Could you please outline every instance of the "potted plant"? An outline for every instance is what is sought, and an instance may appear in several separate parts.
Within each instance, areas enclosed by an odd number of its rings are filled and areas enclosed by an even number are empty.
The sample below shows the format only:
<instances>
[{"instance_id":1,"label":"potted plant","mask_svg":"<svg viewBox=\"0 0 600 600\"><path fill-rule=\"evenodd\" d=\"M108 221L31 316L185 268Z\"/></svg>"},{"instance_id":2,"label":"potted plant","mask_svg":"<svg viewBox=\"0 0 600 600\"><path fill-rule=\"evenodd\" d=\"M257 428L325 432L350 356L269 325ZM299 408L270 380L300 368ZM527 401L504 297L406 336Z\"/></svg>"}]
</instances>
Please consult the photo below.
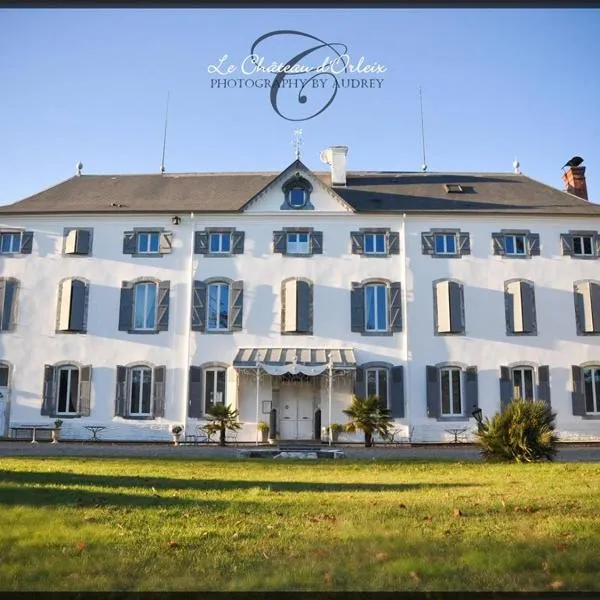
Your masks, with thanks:
<instances>
[{"instance_id":1,"label":"potted plant","mask_svg":"<svg viewBox=\"0 0 600 600\"><path fill-rule=\"evenodd\" d=\"M220 403L216 403L207 412L207 417L208 423L206 427L214 427L219 433L219 446L226 446L226 434L227 430L235 432L243 427L238 420L239 413L237 409L233 409L231 406Z\"/></svg>"},{"instance_id":2,"label":"potted plant","mask_svg":"<svg viewBox=\"0 0 600 600\"><path fill-rule=\"evenodd\" d=\"M179 439L182 432L184 428L180 425L174 425L171 429L174 447L179 445Z\"/></svg>"},{"instance_id":3,"label":"potted plant","mask_svg":"<svg viewBox=\"0 0 600 600\"><path fill-rule=\"evenodd\" d=\"M338 440L339 434L343 431L343 427L341 424L337 423L331 423L331 436L332 442L336 443ZM327 440L329 440L329 427L326 428Z\"/></svg>"},{"instance_id":4,"label":"potted plant","mask_svg":"<svg viewBox=\"0 0 600 600\"><path fill-rule=\"evenodd\" d=\"M261 442L263 443L267 443L269 434L269 426L266 422L262 421L261 421L257 423L257 428L261 435Z\"/></svg>"},{"instance_id":5,"label":"potted plant","mask_svg":"<svg viewBox=\"0 0 600 600\"><path fill-rule=\"evenodd\" d=\"M62 426L63 422L61 419L56 419L54 422L54 429L51 430L52 439L52 443L58 443L58 434Z\"/></svg>"}]
</instances>

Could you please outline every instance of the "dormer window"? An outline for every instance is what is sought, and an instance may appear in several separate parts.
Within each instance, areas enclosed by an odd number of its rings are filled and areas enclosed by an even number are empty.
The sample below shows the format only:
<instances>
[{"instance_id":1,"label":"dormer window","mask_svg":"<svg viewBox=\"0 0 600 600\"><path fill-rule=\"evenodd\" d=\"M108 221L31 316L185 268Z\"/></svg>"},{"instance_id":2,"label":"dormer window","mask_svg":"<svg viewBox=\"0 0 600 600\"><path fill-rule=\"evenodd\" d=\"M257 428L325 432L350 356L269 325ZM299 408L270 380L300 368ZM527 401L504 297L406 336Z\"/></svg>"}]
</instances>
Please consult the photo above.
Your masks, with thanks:
<instances>
[{"instance_id":1,"label":"dormer window","mask_svg":"<svg viewBox=\"0 0 600 600\"><path fill-rule=\"evenodd\" d=\"M292 208L302 208L306 203L307 195L306 190L302 187L293 187L289 192L289 203Z\"/></svg>"},{"instance_id":2,"label":"dormer window","mask_svg":"<svg viewBox=\"0 0 600 600\"><path fill-rule=\"evenodd\" d=\"M308 181L298 176L297 176L292 179L287 181L284 185L282 189L284 193L285 200L281 208L284 209L291 209L295 210L310 209L314 208L310 203L310 194L312 191L312 186Z\"/></svg>"}]
</instances>

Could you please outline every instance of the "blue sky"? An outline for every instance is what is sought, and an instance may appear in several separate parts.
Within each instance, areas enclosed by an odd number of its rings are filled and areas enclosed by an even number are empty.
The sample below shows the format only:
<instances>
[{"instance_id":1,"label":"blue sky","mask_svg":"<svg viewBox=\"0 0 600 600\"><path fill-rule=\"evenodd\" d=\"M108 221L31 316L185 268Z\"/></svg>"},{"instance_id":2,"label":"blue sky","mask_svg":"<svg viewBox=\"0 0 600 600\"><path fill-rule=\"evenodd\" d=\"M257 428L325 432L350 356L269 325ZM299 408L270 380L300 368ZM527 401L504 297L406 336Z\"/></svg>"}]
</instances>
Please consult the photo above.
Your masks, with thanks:
<instances>
[{"instance_id":1,"label":"blue sky","mask_svg":"<svg viewBox=\"0 0 600 600\"><path fill-rule=\"evenodd\" d=\"M346 9L331 10L233 9L47 10L0 10L0 204L16 201L72 176L78 159L84 162L84 173L140 173L159 172L167 91L170 95L166 166L170 172L227 171L281 171L295 158L291 139L295 128L303 129L302 159L312 169L323 170L318 153L330 145L349 145L348 166L351 170L420 170L421 156L418 85L422 86L429 171L508 172L516 155L525 174L561 189L561 166L575 154L585 158L590 199L600 202L600 10ZM299 30L327 41L346 44L351 62L379 63L388 70L380 75L340 75L346 78L383 78L380 89L340 89L332 104L320 115L302 122L286 121L273 110L267 89L212 89L208 67L225 54L238 70L258 36L280 29ZM285 62L310 44L294 36L279 36L263 43L265 62ZM303 116L293 90L280 90L280 103L290 115ZM322 104L325 92L309 90L306 109Z\"/></svg>"}]
</instances>

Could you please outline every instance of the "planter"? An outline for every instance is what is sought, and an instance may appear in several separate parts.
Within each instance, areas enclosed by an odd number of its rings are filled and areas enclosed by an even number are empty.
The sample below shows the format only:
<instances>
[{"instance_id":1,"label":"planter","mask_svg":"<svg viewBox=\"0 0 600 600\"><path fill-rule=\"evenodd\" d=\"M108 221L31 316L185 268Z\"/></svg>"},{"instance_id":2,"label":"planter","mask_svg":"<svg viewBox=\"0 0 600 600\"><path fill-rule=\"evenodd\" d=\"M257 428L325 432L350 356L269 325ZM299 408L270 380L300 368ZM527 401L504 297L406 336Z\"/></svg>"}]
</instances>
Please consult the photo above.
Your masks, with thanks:
<instances>
[{"instance_id":1,"label":"planter","mask_svg":"<svg viewBox=\"0 0 600 600\"><path fill-rule=\"evenodd\" d=\"M267 430L261 430L260 433L260 441L263 443L267 443L268 439L269 431Z\"/></svg>"},{"instance_id":2,"label":"planter","mask_svg":"<svg viewBox=\"0 0 600 600\"><path fill-rule=\"evenodd\" d=\"M55 429L53 429L51 430L52 442L50 442L54 444L58 443L58 436L59 430Z\"/></svg>"},{"instance_id":3,"label":"planter","mask_svg":"<svg viewBox=\"0 0 600 600\"><path fill-rule=\"evenodd\" d=\"M179 444L180 434L172 434L173 442L174 446L178 446Z\"/></svg>"}]
</instances>

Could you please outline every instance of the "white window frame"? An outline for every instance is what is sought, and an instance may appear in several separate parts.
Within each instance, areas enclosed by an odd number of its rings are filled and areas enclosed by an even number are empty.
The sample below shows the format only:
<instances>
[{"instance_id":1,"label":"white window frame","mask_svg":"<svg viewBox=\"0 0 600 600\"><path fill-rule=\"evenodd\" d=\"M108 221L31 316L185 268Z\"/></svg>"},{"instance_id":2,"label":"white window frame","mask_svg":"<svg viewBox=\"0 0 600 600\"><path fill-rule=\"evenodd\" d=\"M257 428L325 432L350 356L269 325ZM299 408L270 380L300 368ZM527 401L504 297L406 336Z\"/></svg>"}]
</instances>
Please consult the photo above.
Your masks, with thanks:
<instances>
[{"instance_id":1,"label":"white window frame","mask_svg":"<svg viewBox=\"0 0 600 600\"><path fill-rule=\"evenodd\" d=\"M504 249L505 255L510 256L527 256L527 234L513 233L515 234L504 234ZM522 238L523 242L523 252L517 252L517 238ZM507 246L507 240L512 238L513 244L514 252L509 252Z\"/></svg>"},{"instance_id":2,"label":"white window frame","mask_svg":"<svg viewBox=\"0 0 600 600\"><path fill-rule=\"evenodd\" d=\"M456 233L446 232L434 232L434 253L437 255L449 255L453 256L457 254L458 250L458 241ZM443 245L444 249L441 251L438 250L437 245L437 241L438 237L443 238ZM448 238L452 238L454 242L454 250L452 251L448 250Z\"/></svg>"},{"instance_id":3,"label":"white window frame","mask_svg":"<svg viewBox=\"0 0 600 600\"><path fill-rule=\"evenodd\" d=\"M385 372L386 389L385 392L386 407L389 407L390 391L390 376L389 369L385 367L371 367L365 369L365 385L366 393L367 397L374 395L378 397L381 401L380 386L380 380L379 378L380 372ZM375 394L369 394L369 373L375 372Z\"/></svg>"},{"instance_id":4,"label":"white window frame","mask_svg":"<svg viewBox=\"0 0 600 600\"><path fill-rule=\"evenodd\" d=\"M512 392L512 398L519 398L523 400L528 400L535 401L537 397L536 382L536 368L529 365L518 365L510 369ZM524 374L527 372L531 372L532 382L532 398L524 398L522 393L525 388L525 378ZM516 371L521 372L521 382L518 397L515 393L515 388L516 390L514 375Z\"/></svg>"},{"instance_id":5,"label":"white window frame","mask_svg":"<svg viewBox=\"0 0 600 600\"><path fill-rule=\"evenodd\" d=\"M153 415L153 407L154 401L153 394L154 376L153 369L145 365L135 365L128 368L127 378L128 382L127 393L127 415L135 417L147 417ZM142 371L141 381L143 382L143 372L150 372L150 392L149 412L142 412L143 402L143 396L141 395L143 390L143 384L140 386L139 409L138 413L133 411L133 375L135 371Z\"/></svg>"},{"instance_id":6,"label":"white window frame","mask_svg":"<svg viewBox=\"0 0 600 600\"><path fill-rule=\"evenodd\" d=\"M288 232L286 235L286 254L293 254L302 255L309 254L310 250L310 232ZM301 241L299 236L305 236L307 241Z\"/></svg>"},{"instance_id":7,"label":"white window frame","mask_svg":"<svg viewBox=\"0 0 600 600\"><path fill-rule=\"evenodd\" d=\"M231 300L231 287L229 283L218 281L207 284L206 319L206 327L207 331L229 331L231 318L231 308L230 304ZM225 327L220 324L220 315L219 308L224 287L227 289L227 323ZM211 326L210 303L211 293L211 289L216 287L218 289L217 296L217 316L214 326Z\"/></svg>"},{"instance_id":8,"label":"white window frame","mask_svg":"<svg viewBox=\"0 0 600 600\"><path fill-rule=\"evenodd\" d=\"M207 395L208 373L213 372L213 384L211 393L213 396L212 404L226 404L227 382L227 369L223 367L209 367L204 369L204 384L203 388L204 404L204 415L208 410L209 406L208 401L209 399ZM218 375L219 373L223 373L223 392L217 392ZM221 399L217 399L217 394L222 393Z\"/></svg>"},{"instance_id":9,"label":"white window frame","mask_svg":"<svg viewBox=\"0 0 600 600\"><path fill-rule=\"evenodd\" d=\"M231 232L209 232L208 237L208 254L230 254L231 252L232 237ZM218 240L218 249L213 251L212 247L212 242L213 238ZM228 238L228 249L223 249L224 243L223 245L224 238Z\"/></svg>"},{"instance_id":10,"label":"white window frame","mask_svg":"<svg viewBox=\"0 0 600 600\"><path fill-rule=\"evenodd\" d=\"M389 331L389 286L383 283L369 283L364 285L364 328L365 332L385 332ZM379 287L384 289L385 305L384 317L385 319L385 324L384 328L377 327L379 319L377 296ZM368 289L375 289L374 317L375 323L375 328L368 328Z\"/></svg>"},{"instance_id":11,"label":"white window frame","mask_svg":"<svg viewBox=\"0 0 600 600\"><path fill-rule=\"evenodd\" d=\"M600 371L600 365L591 365L593 366L582 367L583 387L583 391L585 407L585 415L600 415L600 397L597 392L595 384L595 374ZM585 381L585 375L586 371L592 371L592 403L596 410L590 411L587 410L587 400Z\"/></svg>"},{"instance_id":12,"label":"white window frame","mask_svg":"<svg viewBox=\"0 0 600 600\"><path fill-rule=\"evenodd\" d=\"M160 254L160 232L156 231L138 231L136 234L136 248L137 254ZM156 250L151 249L153 239L156 239ZM142 240L146 240L145 247L143 247Z\"/></svg>"},{"instance_id":13,"label":"white window frame","mask_svg":"<svg viewBox=\"0 0 600 600\"><path fill-rule=\"evenodd\" d=\"M21 232L8 231L0 232L0 254L11 254L20 253L21 248L22 236ZM11 237L10 249L6 250L3 250L4 240L5 237ZM14 248L15 244L16 240L16 249Z\"/></svg>"},{"instance_id":14,"label":"white window frame","mask_svg":"<svg viewBox=\"0 0 600 600\"><path fill-rule=\"evenodd\" d=\"M79 390L80 380L79 382L80 372L79 368L75 365L70 364L68 365L62 365L55 368L55 387L56 409L56 414L59 415L71 416L79 414ZM61 411L59 407L60 405L60 388L61 372L68 372L67 381L67 391L71 391L71 380L74 372L77 372L77 384L75 392L75 402L74 404L75 408L73 411L67 410ZM66 407L68 410L68 402L66 402Z\"/></svg>"},{"instance_id":15,"label":"white window frame","mask_svg":"<svg viewBox=\"0 0 600 600\"><path fill-rule=\"evenodd\" d=\"M133 293L133 307L132 330L137 331L155 331L157 326L158 296L158 287L155 282L147 281L141 281L134 284ZM145 289L143 300L143 313L144 317L142 326L138 327L136 323L136 316L138 308L138 296L137 291L138 287L144 287ZM149 297L149 290L153 290L154 296L154 314L152 319L152 323L149 327L147 324L148 319L147 308Z\"/></svg>"},{"instance_id":16,"label":"white window frame","mask_svg":"<svg viewBox=\"0 0 600 600\"><path fill-rule=\"evenodd\" d=\"M375 255L383 255L387 254L386 241L386 234L383 232L365 232L363 242L363 250L364 254ZM377 250L377 238L381 238L383 242L383 246L381 250ZM371 239L373 246L373 250L367 250L367 239Z\"/></svg>"},{"instance_id":17,"label":"white window frame","mask_svg":"<svg viewBox=\"0 0 600 600\"><path fill-rule=\"evenodd\" d=\"M463 369L456 366L439 367L440 400L440 417L449 417L464 416L464 400ZM443 407L443 379L444 373L448 373L449 381L449 398L450 412L445 413ZM460 412L454 412L454 391L452 379L454 373L458 373L459 382L460 406Z\"/></svg>"},{"instance_id":18,"label":"white window frame","mask_svg":"<svg viewBox=\"0 0 600 600\"><path fill-rule=\"evenodd\" d=\"M594 244L594 236L590 235L580 234L573 234L571 237L572 250L573 256L582 257L595 257ZM579 253L575 251L575 240L580 238L581 242L581 247L584 251L584 239L589 239L590 243L590 253L581 252Z\"/></svg>"}]
</instances>

